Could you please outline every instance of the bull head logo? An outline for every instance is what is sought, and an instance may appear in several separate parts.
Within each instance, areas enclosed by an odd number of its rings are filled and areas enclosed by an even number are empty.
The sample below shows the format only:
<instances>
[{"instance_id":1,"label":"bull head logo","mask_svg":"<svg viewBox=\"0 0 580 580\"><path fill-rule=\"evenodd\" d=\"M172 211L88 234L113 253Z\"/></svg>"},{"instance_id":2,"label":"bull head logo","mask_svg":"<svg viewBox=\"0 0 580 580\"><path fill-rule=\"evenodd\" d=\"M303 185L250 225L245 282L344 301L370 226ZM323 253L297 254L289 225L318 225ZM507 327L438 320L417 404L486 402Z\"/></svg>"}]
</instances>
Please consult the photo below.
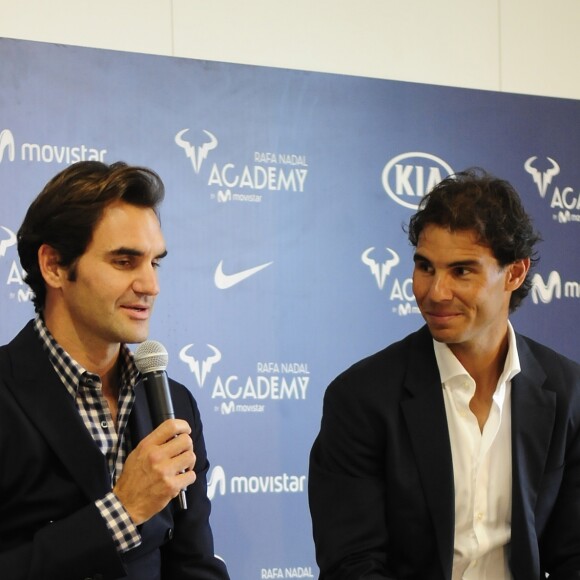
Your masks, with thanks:
<instances>
[{"instance_id":1,"label":"bull head logo","mask_svg":"<svg viewBox=\"0 0 580 580\"><path fill-rule=\"evenodd\" d=\"M542 172L540 171L533 165L537 158L535 155L526 160L524 167L527 172L531 175L538 188L540 194L543 199L546 195L547 189L552 180L555 175L559 174L560 168L556 161L549 157L546 158L552 163L552 167Z\"/></svg>"},{"instance_id":2,"label":"bull head logo","mask_svg":"<svg viewBox=\"0 0 580 580\"><path fill-rule=\"evenodd\" d=\"M379 289L383 289L387 277L390 273L391 269L399 263L400 259L397 253L389 248L384 248L392 255L383 262L379 263L369 256L375 249L373 246L364 251L361 257L363 263L369 267L378 284Z\"/></svg>"},{"instance_id":3,"label":"bull head logo","mask_svg":"<svg viewBox=\"0 0 580 580\"><path fill-rule=\"evenodd\" d=\"M15 233L3 226L0 226L0 229L4 230L9 236L5 239L0 239L0 257L5 256L7 249L12 246L16 244L17 239Z\"/></svg>"},{"instance_id":4,"label":"bull head logo","mask_svg":"<svg viewBox=\"0 0 580 580\"><path fill-rule=\"evenodd\" d=\"M186 352L193 346L193 343L187 345L182 348L179 354L180 360L187 364L197 380L199 387L203 387L207 376L211 371L213 365L221 360L222 356L220 351L215 347L209 344L207 346L211 349L212 354L201 361Z\"/></svg>"},{"instance_id":5,"label":"bull head logo","mask_svg":"<svg viewBox=\"0 0 580 580\"><path fill-rule=\"evenodd\" d=\"M191 160L193 168L196 174L198 174L201 168L202 163L206 159L209 152L217 147L218 141L216 137L211 133L205 130L203 131L209 140L199 146L192 145L191 143L183 138L184 134L190 129L183 129L176 134L175 139L175 143L185 151L187 157Z\"/></svg>"}]
</instances>

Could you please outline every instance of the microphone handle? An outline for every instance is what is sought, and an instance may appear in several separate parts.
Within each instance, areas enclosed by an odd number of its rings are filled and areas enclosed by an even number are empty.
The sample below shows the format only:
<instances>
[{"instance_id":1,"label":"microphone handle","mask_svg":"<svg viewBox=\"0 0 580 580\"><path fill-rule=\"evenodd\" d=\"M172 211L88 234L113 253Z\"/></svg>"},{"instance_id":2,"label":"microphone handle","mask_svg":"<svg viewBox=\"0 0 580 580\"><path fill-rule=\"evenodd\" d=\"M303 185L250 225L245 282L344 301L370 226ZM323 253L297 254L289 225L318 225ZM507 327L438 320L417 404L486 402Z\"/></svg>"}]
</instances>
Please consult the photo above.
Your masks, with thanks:
<instances>
[{"instance_id":1,"label":"microphone handle","mask_svg":"<svg viewBox=\"0 0 580 580\"><path fill-rule=\"evenodd\" d=\"M155 428L166 420L175 418L175 416L169 389L169 385L166 372L163 370L158 370L143 374L142 378L150 409L152 421ZM180 490L178 497L178 504L180 509L187 510L187 502L185 490Z\"/></svg>"}]
</instances>

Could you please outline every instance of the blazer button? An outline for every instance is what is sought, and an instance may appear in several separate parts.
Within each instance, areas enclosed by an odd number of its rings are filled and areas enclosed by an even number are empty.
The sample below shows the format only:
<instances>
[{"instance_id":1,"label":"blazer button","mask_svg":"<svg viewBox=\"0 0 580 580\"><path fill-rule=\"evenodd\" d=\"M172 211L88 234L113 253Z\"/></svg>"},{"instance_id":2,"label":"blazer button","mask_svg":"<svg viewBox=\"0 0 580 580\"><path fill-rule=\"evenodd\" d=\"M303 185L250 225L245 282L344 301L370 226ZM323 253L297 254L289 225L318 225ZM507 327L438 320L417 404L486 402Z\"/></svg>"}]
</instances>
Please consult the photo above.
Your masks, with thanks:
<instances>
[{"instance_id":1,"label":"blazer button","mask_svg":"<svg viewBox=\"0 0 580 580\"><path fill-rule=\"evenodd\" d=\"M166 533L166 539L167 541L171 541L172 540L174 536L174 532L173 528L169 528Z\"/></svg>"}]
</instances>

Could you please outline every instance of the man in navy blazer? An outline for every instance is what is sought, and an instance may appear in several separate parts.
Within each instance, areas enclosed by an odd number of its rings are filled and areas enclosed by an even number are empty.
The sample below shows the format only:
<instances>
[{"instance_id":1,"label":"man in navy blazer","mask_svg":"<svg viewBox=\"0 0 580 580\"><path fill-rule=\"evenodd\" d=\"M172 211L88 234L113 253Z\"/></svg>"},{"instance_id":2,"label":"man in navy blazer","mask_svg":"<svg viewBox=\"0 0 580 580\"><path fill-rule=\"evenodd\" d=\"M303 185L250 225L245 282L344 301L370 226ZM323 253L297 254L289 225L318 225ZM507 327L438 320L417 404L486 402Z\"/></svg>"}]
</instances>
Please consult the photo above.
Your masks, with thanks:
<instances>
[{"instance_id":1,"label":"man in navy blazer","mask_svg":"<svg viewBox=\"0 0 580 580\"><path fill-rule=\"evenodd\" d=\"M530 291L530 273L537 237L514 189L506 182L474 169L445 179L426 196L409 224L409 239L414 248L413 291L427 326L345 370L327 389L320 432L310 453L309 498L320 580L457 580L540 580L568 580L580 578L580 365L513 331L507 317Z\"/></svg>"},{"instance_id":2,"label":"man in navy blazer","mask_svg":"<svg viewBox=\"0 0 580 580\"><path fill-rule=\"evenodd\" d=\"M126 344L145 341L155 296L159 293L157 268L166 251L156 210L165 192L160 178L150 170L121 163L79 162L61 172L51 180L30 207L18 234L18 252L32 290L37 316L9 344L0 348L0 574L3 580L29 579L34 580L130 579L135 580L228 580L225 564L214 556L206 478L208 463L199 410L186 387L170 380L175 417L154 428L138 369ZM187 509L181 509L173 499L186 489Z\"/></svg>"}]
</instances>

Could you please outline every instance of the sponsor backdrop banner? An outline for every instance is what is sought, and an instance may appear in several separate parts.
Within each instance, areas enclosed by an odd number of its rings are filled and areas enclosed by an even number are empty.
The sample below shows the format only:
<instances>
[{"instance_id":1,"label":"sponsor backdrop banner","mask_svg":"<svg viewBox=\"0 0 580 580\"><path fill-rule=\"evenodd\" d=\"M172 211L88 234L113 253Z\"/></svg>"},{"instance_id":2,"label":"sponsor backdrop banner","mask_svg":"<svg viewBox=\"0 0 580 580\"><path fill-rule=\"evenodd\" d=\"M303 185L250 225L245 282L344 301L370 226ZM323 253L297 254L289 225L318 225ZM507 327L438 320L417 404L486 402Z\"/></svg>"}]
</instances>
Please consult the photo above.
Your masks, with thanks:
<instances>
[{"instance_id":1,"label":"sponsor backdrop banner","mask_svg":"<svg viewBox=\"0 0 580 580\"><path fill-rule=\"evenodd\" d=\"M86 158L147 165L159 172L168 189L161 216L169 252L161 271L161 287L150 335L165 344L170 354L169 374L189 387L201 407L211 462L210 481L216 549L236 579L317 577L306 492L308 454L319 425L323 392L331 379L352 363L415 330L422 324L411 290L412 252L402 228L426 191L447 174L477 164L515 184L544 239L532 293L512 320L517 329L579 361L580 283L578 252L580 245L580 102L574 101L99 50L0 39L0 342L6 343L34 313L18 260L14 238L29 204L48 179L72 162Z\"/></svg>"}]
</instances>

